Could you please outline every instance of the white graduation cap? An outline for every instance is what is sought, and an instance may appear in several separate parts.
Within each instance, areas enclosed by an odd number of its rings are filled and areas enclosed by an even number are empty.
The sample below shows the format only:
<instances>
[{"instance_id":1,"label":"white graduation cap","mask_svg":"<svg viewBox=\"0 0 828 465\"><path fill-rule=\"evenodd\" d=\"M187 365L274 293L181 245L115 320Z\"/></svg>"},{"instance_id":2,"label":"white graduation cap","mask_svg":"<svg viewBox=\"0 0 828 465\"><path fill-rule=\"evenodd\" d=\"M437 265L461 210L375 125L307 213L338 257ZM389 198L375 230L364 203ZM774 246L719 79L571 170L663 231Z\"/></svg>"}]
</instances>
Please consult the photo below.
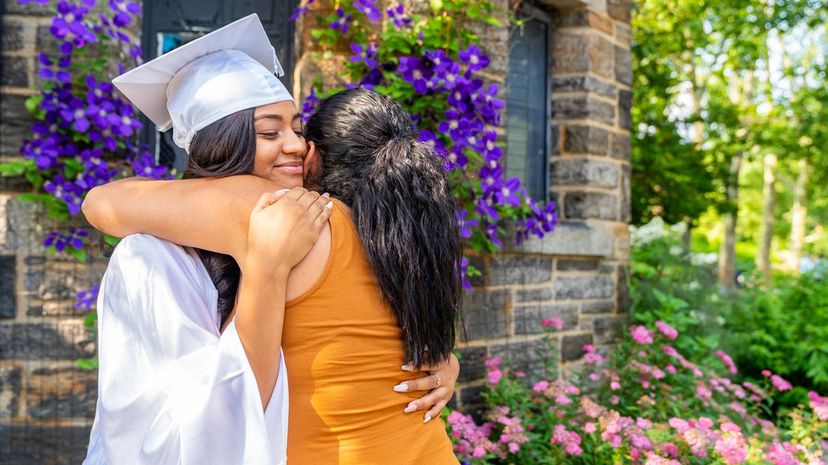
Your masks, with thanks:
<instances>
[{"instance_id":1,"label":"white graduation cap","mask_svg":"<svg viewBox=\"0 0 828 465\"><path fill-rule=\"evenodd\" d=\"M173 141L188 152L190 143L197 131L233 113L250 108L283 101L293 101L292 96L274 73L282 76L284 72L261 22L257 14L251 14L154 59L115 78L112 83L162 131L173 129Z\"/></svg>"}]
</instances>

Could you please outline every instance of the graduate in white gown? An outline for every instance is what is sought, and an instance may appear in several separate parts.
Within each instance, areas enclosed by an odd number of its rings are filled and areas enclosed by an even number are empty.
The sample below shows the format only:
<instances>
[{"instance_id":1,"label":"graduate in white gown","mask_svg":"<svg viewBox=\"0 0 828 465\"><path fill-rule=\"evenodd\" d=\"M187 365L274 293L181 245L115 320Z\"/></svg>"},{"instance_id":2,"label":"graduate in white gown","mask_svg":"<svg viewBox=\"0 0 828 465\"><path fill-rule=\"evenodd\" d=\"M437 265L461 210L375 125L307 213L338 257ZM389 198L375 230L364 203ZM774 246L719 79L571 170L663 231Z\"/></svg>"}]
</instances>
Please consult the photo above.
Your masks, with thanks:
<instances>
[{"instance_id":1,"label":"graduate in white gown","mask_svg":"<svg viewBox=\"0 0 828 465\"><path fill-rule=\"evenodd\" d=\"M85 465L242 465L279 465L285 463L288 413L287 375L280 349L287 271L304 257L327 222L331 207L327 198L301 190L263 195L250 217L247 249L253 258L240 264L243 277L236 306L230 318L217 312L217 290L197 253L146 234L126 236L115 249L103 279L97 306L100 362L98 402ZM174 128L174 141L187 150L196 132L228 115L244 109L293 100L273 72L283 72L258 17L252 15L181 47L122 76L114 81L162 129Z\"/></svg>"}]
</instances>

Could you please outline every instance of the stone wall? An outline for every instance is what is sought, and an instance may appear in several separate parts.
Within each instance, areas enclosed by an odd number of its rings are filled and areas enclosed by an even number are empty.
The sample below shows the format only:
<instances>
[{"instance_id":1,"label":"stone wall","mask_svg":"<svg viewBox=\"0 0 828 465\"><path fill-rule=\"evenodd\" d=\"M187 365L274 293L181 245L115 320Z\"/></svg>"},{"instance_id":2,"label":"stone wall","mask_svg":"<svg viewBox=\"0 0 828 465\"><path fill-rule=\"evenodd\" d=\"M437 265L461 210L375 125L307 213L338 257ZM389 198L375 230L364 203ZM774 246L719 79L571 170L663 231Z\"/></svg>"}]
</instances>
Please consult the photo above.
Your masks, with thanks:
<instances>
[{"instance_id":1,"label":"stone wall","mask_svg":"<svg viewBox=\"0 0 828 465\"><path fill-rule=\"evenodd\" d=\"M58 227L37 205L16 200L16 195L30 188L18 179L0 178L0 464L79 464L83 459L94 412L96 392L96 373L75 367L74 359L94 356L95 342L83 326L85 311L73 309L75 294L99 281L105 266L100 250L92 250L90 263L82 265L69 256L48 254L42 246L44 235ZM0 80L0 162L17 158L20 145L32 121L24 106L25 99L34 93L32 86L36 83L35 52L50 47L48 8L35 4L23 5L8 1L2 19L2 76Z\"/></svg>"},{"instance_id":2,"label":"stone wall","mask_svg":"<svg viewBox=\"0 0 828 465\"><path fill-rule=\"evenodd\" d=\"M564 369L577 364L586 342L607 348L623 328L629 304L627 289L629 250L627 227L629 216L631 67L630 62L630 0L546 0L526 3L553 19L550 79L552 150L550 154L551 196L558 203L560 222L556 231L543 240L531 239L521 246L510 245L497 257L472 257L472 261L485 275L474 280L476 290L467 295L458 350L462 357L461 385L455 403L461 407L477 405L485 376L484 359L503 354L516 366L531 371L546 362L536 349L544 344L540 320L554 316L564 319L565 329L553 338ZM14 196L28 188L20 181L0 177L0 464L46 464L79 463L84 453L94 408L95 375L74 366L74 359L94 354L94 342L82 327L83 312L73 310L74 293L98 281L105 265L100 250L91 250L92 263L80 265L67 256L47 255L41 245L44 233L56 227L36 206L16 201ZM36 80L35 52L48 47L48 11L45 7L8 2L3 18L2 73L0 87L0 158L3 162L14 158L31 122L23 104ZM307 20L298 26L295 43L294 92L304 96L313 80L320 77L327 86L339 85L348 50L322 60L315 56ZM492 62L485 79L507 85L509 31L485 26L478 31ZM498 0L506 8L508 0Z\"/></svg>"}]
</instances>

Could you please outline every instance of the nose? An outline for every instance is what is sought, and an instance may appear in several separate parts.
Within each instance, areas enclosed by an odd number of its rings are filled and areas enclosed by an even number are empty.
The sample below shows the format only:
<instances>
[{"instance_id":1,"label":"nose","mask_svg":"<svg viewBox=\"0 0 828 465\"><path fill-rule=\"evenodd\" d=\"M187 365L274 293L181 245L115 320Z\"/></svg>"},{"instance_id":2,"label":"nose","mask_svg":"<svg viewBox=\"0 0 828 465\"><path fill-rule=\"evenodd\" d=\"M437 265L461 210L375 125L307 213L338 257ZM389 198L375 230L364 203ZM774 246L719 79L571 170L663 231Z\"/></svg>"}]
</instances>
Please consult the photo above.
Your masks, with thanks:
<instances>
[{"instance_id":1,"label":"nose","mask_svg":"<svg viewBox=\"0 0 828 465\"><path fill-rule=\"evenodd\" d=\"M291 154L303 157L306 155L307 150L307 146L304 140L304 138L300 137L294 133L290 132L282 147L282 151L286 154Z\"/></svg>"}]
</instances>

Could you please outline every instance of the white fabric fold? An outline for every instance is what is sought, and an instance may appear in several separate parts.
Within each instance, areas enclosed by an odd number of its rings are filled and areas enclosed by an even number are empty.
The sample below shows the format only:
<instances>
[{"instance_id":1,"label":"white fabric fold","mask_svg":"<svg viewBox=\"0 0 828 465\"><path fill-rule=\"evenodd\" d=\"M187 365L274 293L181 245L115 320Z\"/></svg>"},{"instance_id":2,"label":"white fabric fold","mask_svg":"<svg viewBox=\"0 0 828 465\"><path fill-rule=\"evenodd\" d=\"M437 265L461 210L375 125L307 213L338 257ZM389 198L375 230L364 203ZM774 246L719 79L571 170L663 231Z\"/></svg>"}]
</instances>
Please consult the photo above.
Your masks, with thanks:
<instances>
[{"instance_id":1,"label":"white fabric fold","mask_svg":"<svg viewBox=\"0 0 828 465\"><path fill-rule=\"evenodd\" d=\"M233 321L221 335L218 330L216 309L217 293L200 260L180 247L148 235L134 235L123 239L115 250L103 279L98 302L99 354L100 359L98 403L85 465L225 465L283 465L286 459L288 408L288 393L285 363L281 361L278 379L267 408L264 412L256 382Z\"/></svg>"}]
</instances>

